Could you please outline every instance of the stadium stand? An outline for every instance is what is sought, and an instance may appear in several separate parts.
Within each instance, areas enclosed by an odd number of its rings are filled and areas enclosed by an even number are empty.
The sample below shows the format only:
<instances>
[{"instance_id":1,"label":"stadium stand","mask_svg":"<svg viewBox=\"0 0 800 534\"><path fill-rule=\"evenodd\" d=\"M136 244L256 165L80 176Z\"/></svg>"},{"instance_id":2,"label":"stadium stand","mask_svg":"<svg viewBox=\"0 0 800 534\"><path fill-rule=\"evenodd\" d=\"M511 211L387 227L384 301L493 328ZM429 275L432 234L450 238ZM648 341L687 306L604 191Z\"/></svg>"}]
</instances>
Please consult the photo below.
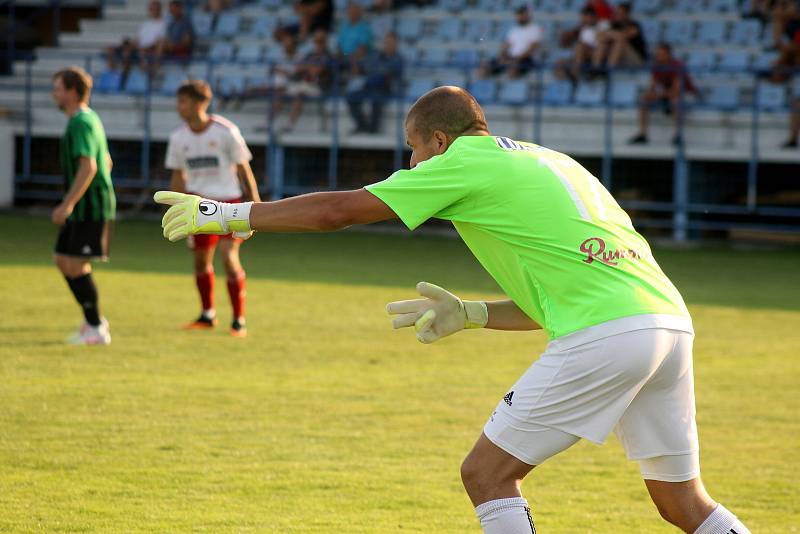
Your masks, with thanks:
<instances>
[{"instance_id":1,"label":"stadium stand","mask_svg":"<svg viewBox=\"0 0 800 534\"><path fill-rule=\"evenodd\" d=\"M542 102L557 109L548 110L545 142L564 149L586 153L600 153L606 91L605 84L579 84L574 90L554 81L552 71L528 75L523 81L499 79L496 84L474 82L474 68L480 60L494 54L513 18L514 1L441 0L436 6L423 9L405 9L372 18L373 27L383 31L395 28L403 43L403 54L411 63L421 58L426 65L418 69L408 66L405 85L407 101L434 84L457 81L475 88L482 103L486 104L495 130L518 137L530 137L529 114L509 113L505 106L524 106L526 97L533 99L542 86ZM634 16L644 18L643 30L651 46L660 38L672 43L694 73L706 97L687 118L687 144L719 159L739 159L750 142L747 135L720 133L721 128L737 128L751 117L748 107L755 97L764 112L760 135L764 158L783 159L786 155L774 149L784 136L786 115L781 108L789 101L788 88L762 83L757 94L749 67L766 68L770 58L762 56L763 32L758 21L742 18L736 0L697 0L693 1L641 0L634 4ZM262 65L279 46L270 36L277 26L296 22L289 2L261 1L237 6L220 15L213 26L210 15L197 7L191 17L200 42L189 66L164 70L152 82L152 138L161 140L176 122L169 96L183 74L200 73L226 96L247 86L252 79L263 78L267 67ZM102 113L139 115L147 85L145 73L133 70L123 85L112 73L105 72L100 50L118 41L121 35L132 35L147 13L145 0L129 0L122 5L108 7L102 20L83 20L80 33L62 35L60 48L40 48L32 67L33 87L47 88L52 71L69 63L84 64L98 78L98 94L93 105ZM531 3L536 21L547 28L548 41L542 61L547 62L564 55L553 38L555 33L571 25L582 2L555 2L543 0ZM636 94L647 84L647 74L622 72L616 74L608 97L617 109L614 120L620 129L635 129ZM0 80L0 105L18 109L24 100L25 64L17 61L13 77ZM232 117L248 136L263 136L265 102L252 101ZM59 133L64 120L45 104L34 109L33 131L50 134ZM108 121L111 136L141 134L140 121ZM668 138L657 137L651 146L635 148L643 155L663 156ZM318 135L311 120L309 132L299 127L292 136ZM44 103L48 95L37 90L33 101ZM382 140L387 147L395 142L393 131ZM336 2L340 19L346 2ZM570 129L580 123L580 140ZM227 68L222 76L214 72L223 65ZM387 107L387 115L394 116L397 111ZM722 118L721 114L741 115ZM443 68L449 62L454 68Z\"/></svg>"},{"instance_id":2,"label":"stadium stand","mask_svg":"<svg viewBox=\"0 0 800 534\"><path fill-rule=\"evenodd\" d=\"M545 29L546 41L541 54L541 67L516 80L503 76L485 81L477 78L479 62L495 55L513 22L517 0L440 0L425 8L408 7L367 16L378 48L384 34L393 29L401 40L400 51L406 62L402 93L383 109L383 132L372 135L347 136L354 126L342 97L306 107L299 123L290 133L280 133L280 127L268 129L269 103L265 98L246 99L238 106L220 110L238 124L251 146L324 149L335 142L340 149L400 150L397 124L412 101L437 84L456 84L470 88L485 107L492 130L499 135L529 139L578 156L601 158L610 147L616 157L647 161L672 161L675 155L671 119L655 113L649 145L629 146L626 140L637 131L639 95L650 83L649 69L613 71L609 78L574 84L556 77L552 65L572 53L559 47L558 35L575 25L583 1L530 0L535 21ZM65 118L50 104L50 78L57 69L69 64L80 64L96 76L97 90L91 105L103 116L110 139L144 139L154 143L163 143L177 123L172 94L184 77L200 77L210 82L219 96L231 98L244 91L271 84L270 63L281 59L281 47L272 37L277 28L298 23L290 1L260 0L235 5L214 19L197 6L190 11L196 35L195 52L187 64L164 64L150 82L144 71L133 69L124 81L117 73L107 71L102 51L125 35L133 35L146 16L146 0L129 0L105 8L102 18L82 20L79 33L62 33L59 48L37 48L33 62L16 61L12 76L0 77L0 107L13 108L17 133L25 134L26 72L30 68L31 100L31 131L34 137L51 138L61 134ZM778 55L766 50L772 42L771 28L742 15L750 3L733 0L636 0L633 17L640 21L650 49L661 39L672 44L676 55L686 62L702 96L688 105L683 136L686 156L690 162L748 162L756 152L760 163L796 163L798 152L779 148L786 138L791 102L800 96L800 83L775 85L763 77ZM336 21L344 20L347 0L336 0ZM754 147L752 129L754 119L758 125L758 143ZM297 57L303 57L308 45L303 44ZM613 130L613 139L607 142L606 133ZM334 159L327 168L337 168Z\"/></svg>"}]
</instances>

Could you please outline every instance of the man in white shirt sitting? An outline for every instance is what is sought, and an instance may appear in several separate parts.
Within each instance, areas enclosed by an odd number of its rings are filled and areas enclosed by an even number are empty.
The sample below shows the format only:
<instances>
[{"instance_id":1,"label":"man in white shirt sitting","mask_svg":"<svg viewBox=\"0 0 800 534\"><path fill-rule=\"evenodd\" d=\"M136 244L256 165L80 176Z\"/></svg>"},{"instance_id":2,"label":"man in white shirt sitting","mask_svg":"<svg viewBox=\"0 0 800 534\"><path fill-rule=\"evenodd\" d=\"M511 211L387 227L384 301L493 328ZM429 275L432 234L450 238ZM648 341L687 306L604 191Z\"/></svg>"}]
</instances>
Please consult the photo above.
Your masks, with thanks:
<instances>
[{"instance_id":1,"label":"man in white shirt sitting","mask_svg":"<svg viewBox=\"0 0 800 534\"><path fill-rule=\"evenodd\" d=\"M144 64L149 63L149 59L155 54L158 43L164 38L166 29L166 21L162 16L162 7L159 0L152 0L148 5L148 18L139 26L135 40L127 36L118 47L112 47L107 50L109 69L116 70L121 66L123 73L127 73L131 65L140 62Z\"/></svg>"},{"instance_id":2,"label":"man in white shirt sitting","mask_svg":"<svg viewBox=\"0 0 800 534\"><path fill-rule=\"evenodd\" d=\"M499 56L482 66L481 73L483 77L507 72L509 77L516 78L526 73L534 66L537 53L543 39L543 31L540 25L535 23L527 5L521 4L515 10L517 25L511 28L505 38L501 47Z\"/></svg>"}]
</instances>

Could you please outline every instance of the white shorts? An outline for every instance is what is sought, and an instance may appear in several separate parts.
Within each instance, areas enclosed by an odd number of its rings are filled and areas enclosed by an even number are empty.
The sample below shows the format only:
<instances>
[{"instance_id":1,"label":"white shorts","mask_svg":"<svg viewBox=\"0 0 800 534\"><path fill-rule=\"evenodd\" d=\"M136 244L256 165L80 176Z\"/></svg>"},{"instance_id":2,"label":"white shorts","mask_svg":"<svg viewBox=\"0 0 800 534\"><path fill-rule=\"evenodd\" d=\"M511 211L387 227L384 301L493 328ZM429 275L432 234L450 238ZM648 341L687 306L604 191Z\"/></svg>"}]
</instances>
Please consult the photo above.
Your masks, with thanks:
<instances>
[{"instance_id":1,"label":"white shorts","mask_svg":"<svg viewBox=\"0 0 800 534\"><path fill-rule=\"evenodd\" d=\"M525 463L537 465L583 438L601 445L612 430L616 433L630 460L639 460L644 478L679 482L699 476L699 449L696 425L692 362L693 335L689 318L679 318L686 322L658 320L664 316L640 316L610 322L552 341L544 353L513 386L485 425L484 433L494 444ZM645 327L637 330L618 332L634 325ZM612 334L598 338L604 332Z\"/></svg>"}]
</instances>

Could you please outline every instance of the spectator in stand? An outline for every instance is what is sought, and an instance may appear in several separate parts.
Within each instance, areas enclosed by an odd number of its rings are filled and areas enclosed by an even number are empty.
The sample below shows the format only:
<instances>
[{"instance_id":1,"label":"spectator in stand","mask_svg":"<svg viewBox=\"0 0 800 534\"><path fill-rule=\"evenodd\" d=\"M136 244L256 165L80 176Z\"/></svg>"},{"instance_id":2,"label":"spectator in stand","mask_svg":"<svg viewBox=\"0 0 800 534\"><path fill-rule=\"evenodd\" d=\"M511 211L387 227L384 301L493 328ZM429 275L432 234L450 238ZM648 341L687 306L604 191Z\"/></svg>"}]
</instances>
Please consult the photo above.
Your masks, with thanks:
<instances>
[{"instance_id":1,"label":"spectator in stand","mask_svg":"<svg viewBox=\"0 0 800 534\"><path fill-rule=\"evenodd\" d=\"M648 60L648 52L647 47L640 24L631 17L631 2L621 2L616 8L614 19L609 30L598 33L598 45L594 51L593 66L597 69L604 67L613 68L621 65L635 67L643 65Z\"/></svg>"},{"instance_id":2,"label":"spectator in stand","mask_svg":"<svg viewBox=\"0 0 800 534\"><path fill-rule=\"evenodd\" d=\"M121 68L124 78L127 74L131 65L140 61L145 63L156 53L159 42L164 38L166 30L166 22L162 16L162 7L159 0L152 0L148 5L148 18L139 26L136 39L125 38L119 46L106 49L109 69L115 71Z\"/></svg>"},{"instance_id":3,"label":"spectator in stand","mask_svg":"<svg viewBox=\"0 0 800 534\"><path fill-rule=\"evenodd\" d=\"M800 39L797 34L800 34L800 1L796 0L777 0L773 1L772 16L774 49L783 50L784 39L787 38L791 42L798 42Z\"/></svg>"},{"instance_id":4,"label":"spectator in stand","mask_svg":"<svg viewBox=\"0 0 800 534\"><path fill-rule=\"evenodd\" d=\"M332 76L332 65L334 58L328 48L328 33L320 29L313 34L312 41L313 49L300 60L289 79L286 89L286 95L293 99L289 122L284 128L283 132L289 132L293 130L301 114L305 98L318 98L331 88Z\"/></svg>"},{"instance_id":5,"label":"spectator in stand","mask_svg":"<svg viewBox=\"0 0 800 534\"><path fill-rule=\"evenodd\" d=\"M593 8L587 6L582 9L580 25L572 30L565 31L561 36L561 47L574 46L574 58L559 61L556 66L556 72L565 75L575 82L579 79L581 72L590 67L592 58L598 45L598 17Z\"/></svg>"},{"instance_id":6,"label":"spectator in stand","mask_svg":"<svg viewBox=\"0 0 800 534\"><path fill-rule=\"evenodd\" d=\"M370 50L373 39L371 27L363 17L363 9L356 1L352 1L348 4L347 11L347 19L341 23L337 36L337 40L340 56L352 62L362 61Z\"/></svg>"},{"instance_id":7,"label":"spectator in stand","mask_svg":"<svg viewBox=\"0 0 800 534\"><path fill-rule=\"evenodd\" d=\"M333 0L297 0L294 5L294 9L299 18L299 24L291 30L296 32L299 41L304 41L306 37L313 34L318 30L322 30L327 33L331 32L332 28L334 13L334 9Z\"/></svg>"},{"instance_id":8,"label":"spectator in stand","mask_svg":"<svg viewBox=\"0 0 800 534\"><path fill-rule=\"evenodd\" d=\"M167 25L165 36L159 43L157 47L157 54L159 58L163 58L186 61L190 59L192 54L194 43L194 31L191 22L185 13L183 3L179 0L171 0L169 4L169 11L172 18Z\"/></svg>"},{"instance_id":9,"label":"spectator in stand","mask_svg":"<svg viewBox=\"0 0 800 534\"><path fill-rule=\"evenodd\" d=\"M790 118L789 138L782 146L783 149L792 149L798 147L798 137L800 137L800 95L794 95L794 98L792 102L792 112Z\"/></svg>"},{"instance_id":10,"label":"spectator in stand","mask_svg":"<svg viewBox=\"0 0 800 534\"><path fill-rule=\"evenodd\" d=\"M683 62L673 56L671 45L661 42L656 49L652 70L650 88L641 96L639 117L640 129L639 133L629 140L629 144L645 144L649 142L648 135L649 118L650 108L655 105L661 105L667 115L672 115L676 125L676 131L673 137L673 144L677 145L682 142L678 129L682 116L682 110L683 104L688 96L699 94Z\"/></svg>"},{"instance_id":11,"label":"spectator in stand","mask_svg":"<svg viewBox=\"0 0 800 534\"><path fill-rule=\"evenodd\" d=\"M593 9L597 16L599 29L606 30L609 28L614 17L614 10L610 4L605 0L588 0L584 6L584 9L589 8Z\"/></svg>"},{"instance_id":12,"label":"spectator in stand","mask_svg":"<svg viewBox=\"0 0 800 534\"><path fill-rule=\"evenodd\" d=\"M506 35L498 56L482 66L480 76L485 77L506 72L513 79L526 73L534 66L543 38L543 31L540 25L535 23L527 5L521 4L515 9L517 25L511 28Z\"/></svg>"},{"instance_id":13,"label":"spectator in stand","mask_svg":"<svg viewBox=\"0 0 800 534\"><path fill-rule=\"evenodd\" d=\"M357 74L351 78L348 85L347 100L351 115L356 125L354 133L376 133L380 131L382 111L386 100L397 94L400 88L403 60L398 51L398 37L392 32L388 32L384 38L383 45L383 50L375 54L370 54L367 59L359 64ZM362 107L368 100L371 104L371 113L369 119L365 117Z\"/></svg>"}]
</instances>

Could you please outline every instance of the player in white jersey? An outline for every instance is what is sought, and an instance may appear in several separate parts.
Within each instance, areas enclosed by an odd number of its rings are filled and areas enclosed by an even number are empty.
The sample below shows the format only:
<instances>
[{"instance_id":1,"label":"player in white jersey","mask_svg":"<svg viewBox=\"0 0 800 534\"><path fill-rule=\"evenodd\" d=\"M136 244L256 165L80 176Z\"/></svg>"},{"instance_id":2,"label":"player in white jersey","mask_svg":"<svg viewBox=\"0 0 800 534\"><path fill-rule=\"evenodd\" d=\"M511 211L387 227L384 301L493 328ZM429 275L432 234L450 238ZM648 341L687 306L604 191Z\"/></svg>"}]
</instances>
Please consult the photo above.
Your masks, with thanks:
<instances>
[{"instance_id":1,"label":"player in white jersey","mask_svg":"<svg viewBox=\"0 0 800 534\"><path fill-rule=\"evenodd\" d=\"M213 95L207 83L195 80L184 83L177 91L177 112L185 124L171 133L166 156L166 167L172 170L171 189L178 192L187 192L226 202L259 201L260 197L249 162L252 156L238 128L227 119L206 113ZM214 306L214 252L218 244L221 251L233 313L230 334L237 337L246 336L244 312L245 290L245 273L239 258L239 249L244 237L234 233L222 236L210 235L195 236L189 243L194 253L194 266L197 287L201 298L202 310L198 319L185 326L190 329L209 329L216 325L216 312Z\"/></svg>"}]
</instances>

